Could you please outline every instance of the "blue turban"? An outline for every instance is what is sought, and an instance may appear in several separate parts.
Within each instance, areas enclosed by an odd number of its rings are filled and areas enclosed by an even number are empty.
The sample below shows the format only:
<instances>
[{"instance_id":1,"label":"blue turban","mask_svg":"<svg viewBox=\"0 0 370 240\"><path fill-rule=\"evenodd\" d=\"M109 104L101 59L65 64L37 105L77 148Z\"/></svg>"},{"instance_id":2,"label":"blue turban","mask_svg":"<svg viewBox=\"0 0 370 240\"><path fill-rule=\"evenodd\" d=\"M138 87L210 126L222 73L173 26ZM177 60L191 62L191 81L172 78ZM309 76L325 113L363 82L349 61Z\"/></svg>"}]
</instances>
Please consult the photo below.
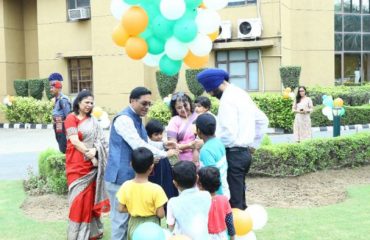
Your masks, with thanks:
<instances>
[{"instance_id":1,"label":"blue turban","mask_svg":"<svg viewBox=\"0 0 370 240\"><path fill-rule=\"evenodd\" d=\"M223 82L224 80L228 81L229 77L229 74L225 71L221 69L209 68L211 69L206 69L201 72L197 75L197 79L199 83L203 86L204 89L208 92L212 91L219 87Z\"/></svg>"},{"instance_id":2,"label":"blue turban","mask_svg":"<svg viewBox=\"0 0 370 240\"><path fill-rule=\"evenodd\" d=\"M49 78L49 81L63 81L63 78L61 74L59 73L53 73L49 76L48 80Z\"/></svg>"}]
</instances>

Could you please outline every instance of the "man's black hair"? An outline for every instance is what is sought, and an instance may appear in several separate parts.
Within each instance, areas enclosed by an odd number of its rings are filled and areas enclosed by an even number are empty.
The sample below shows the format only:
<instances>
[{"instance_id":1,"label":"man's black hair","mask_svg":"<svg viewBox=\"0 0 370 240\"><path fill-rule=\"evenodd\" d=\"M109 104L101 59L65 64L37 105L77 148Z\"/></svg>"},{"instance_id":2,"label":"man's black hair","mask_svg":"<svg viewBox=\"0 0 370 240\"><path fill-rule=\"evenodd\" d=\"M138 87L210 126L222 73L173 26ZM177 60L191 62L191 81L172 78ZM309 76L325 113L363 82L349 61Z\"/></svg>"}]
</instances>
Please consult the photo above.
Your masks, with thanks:
<instances>
[{"instance_id":1,"label":"man's black hair","mask_svg":"<svg viewBox=\"0 0 370 240\"><path fill-rule=\"evenodd\" d=\"M138 99L142 96L145 95L150 95L152 94L150 90L144 87L137 87L133 89L130 94L129 99L131 103L131 100Z\"/></svg>"},{"instance_id":2,"label":"man's black hair","mask_svg":"<svg viewBox=\"0 0 370 240\"><path fill-rule=\"evenodd\" d=\"M209 98L205 96L200 96L198 97L197 97L194 103L197 104L199 104L205 108L209 110L211 107L211 102Z\"/></svg>"},{"instance_id":3,"label":"man's black hair","mask_svg":"<svg viewBox=\"0 0 370 240\"><path fill-rule=\"evenodd\" d=\"M153 164L154 160L153 153L148 149L144 147L140 147L136 149L135 149L132 154L132 161L131 159L132 166L135 172L139 174L145 173L150 167Z\"/></svg>"},{"instance_id":4,"label":"man's black hair","mask_svg":"<svg viewBox=\"0 0 370 240\"><path fill-rule=\"evenodd\" d=\"M221 185L220 174L219 169L215 167L209 166L210 167L205 167L201 168L198 172L199 180L203 188L207 191L211 193L213 193L217 191L220 187Z\"/></svg>"},{"instance_id":5,"label":"man's black hair","mask_svg":"<svg viewBox=\"0 0 370 240\"><path fill-rule=\"evenodd\" d=\"M147 123L145 127L148 135L150 138L153 134L157 133L162 134L164 130L164 127L160 121L153 119Z\"/></svg>"},{"instance_id":6,"label":"man's black hair","mask_svg":"<svg viewBox=\"0 0 370 240\"><path fill-rule=\"evenodd\" d=\"M174 179L178 185L182 188L187 189L194 187L197 179L196 167L194 163L190 161L180 161L174 165L173 170Z\"/></svg>"},{"instance_id":7,"label":"man's black hair","mask_svg":"<svg viewBox=\"0 0 370 240\"><path fill-rule=\"evenodd\" d=\"M215 117L212 114L206 113L199 115L196 120L196 127L200 132L206 136L212 136L215 134L216 128L216 121Z\"/></svg>"}]
</instances>

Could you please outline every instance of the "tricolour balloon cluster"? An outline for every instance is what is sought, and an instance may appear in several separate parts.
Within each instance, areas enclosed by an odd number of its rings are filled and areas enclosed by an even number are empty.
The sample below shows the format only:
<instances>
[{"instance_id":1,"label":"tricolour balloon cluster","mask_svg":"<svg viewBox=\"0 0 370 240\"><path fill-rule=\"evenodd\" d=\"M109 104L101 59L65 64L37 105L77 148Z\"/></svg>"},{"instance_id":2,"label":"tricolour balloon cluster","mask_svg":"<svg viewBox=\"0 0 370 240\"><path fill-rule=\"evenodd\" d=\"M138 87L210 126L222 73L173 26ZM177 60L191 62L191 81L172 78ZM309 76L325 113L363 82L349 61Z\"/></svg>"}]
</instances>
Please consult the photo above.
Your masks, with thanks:
<instances>
[{"instance_id":1,"label":"tricolour balloon cluster","mask_svg":"<svg viewBox=\"0 0 370 240\"><path fill-rule=\"evenodd\" d=\"M333 119L333 108L339 108L339 116L343 116L345 114L345 110L343 107L344 101L340 98L336 98L334 101L332 96L323 95L322 98L324 107L322 110L323 115L325 115L331 122Z\"/></svg>"},{"instance_id":2,"label":"tricolour balloon cluster","mask_svg":"<svg viewBox=\"0 0 370 240\"><path fill-rule=\"evenodd\" d=\"M293 90L289 87L288 87L284 89L283 94L283 98L286 99L291 98L293 101L295 96L294 94L295 93L291 91Z\"/></svg>"},{"instance_id":3,"label":"tricolour balloon cluster","mask_svg":"<svg viewBox=\"0 0 370 240\"><path fill-rule=\"evenodd\" d=\"M208 62L209 58L209 54L212 48L212 42L218 37L221 20L219 15L216 11L226 7L228 0L112 0L111 5L111 13L121 22L115 28L112 35L113 41L119 46L125 47L127 55L132 59L137 60L141 60L147 65L153 67L159 66L160 70L165 74L171 76L176 75L179 71L183 62L190 68L200 68L205 66Z\"/></svg>"}]
</instances>

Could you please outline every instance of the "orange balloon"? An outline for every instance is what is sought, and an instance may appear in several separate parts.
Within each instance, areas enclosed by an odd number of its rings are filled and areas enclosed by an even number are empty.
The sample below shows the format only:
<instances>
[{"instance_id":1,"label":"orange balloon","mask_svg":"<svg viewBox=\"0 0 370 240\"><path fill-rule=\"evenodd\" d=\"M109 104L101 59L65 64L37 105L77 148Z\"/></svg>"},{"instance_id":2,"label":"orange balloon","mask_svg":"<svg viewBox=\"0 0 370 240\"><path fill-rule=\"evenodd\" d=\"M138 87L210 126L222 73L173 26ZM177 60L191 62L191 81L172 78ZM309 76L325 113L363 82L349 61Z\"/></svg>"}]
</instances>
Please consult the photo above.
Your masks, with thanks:
<instances>
[{"instance_id":1,"label":"orange balloon","mask_svg":"<svg viewBox=\"0 0 370 240\"><path fill-rule=\"evenodd\" d=\"M170 236L169 240L190 240L192 239L184 235L175 235L171 237Z\"/></svg>"},{"instance_id":2,"label":"orange balloon","mask_svg":"<svg viewBox=\"0 0 370 240\"><path fill-rule=\"evenodd\" d=\"M208 34L209 38L213 41L216 40L216 39L219 35L219 30L216 31L210 34Z\"/></svg>"},{"instance_id":3,"label":"orange balloon","mask_svg":"<svg viewBox=\"0 0 370 240\"><path fill-rule=\"evenodd\" d=\"M204 9L206 9L206 7L204 3L203 2L197 7Z\"/></svg>"},{"instance_id":4,"label":"orange balloon","mask_svg":"<svg viewBox=\"0 0 370 240\"><path fill-rule=\"evenodd\" d=\"M112 38L116 45L124 47L127 41L130 36L129 35L121 24L117 26L113 29Z\"/></svg>"},{"instance_id":5,"label":"orange balloon","mask_svg":"<svg viewBox=\"0 0 370 240\"><path fill-rule=\"evenodd\" d=\"M253 222L252 224L252 219L250 215L247 211L245 211L235 208L233 208L232 211L233 215L233 219L236 235L241 236L245 235L252 230Z\"/></svg>"},{"instance_id":6,"label":"orange balloon","mask_svg":"<svg viewBox=\"0 0 370 240\"><path fill-rule=\"evenodd\" d=\"M122 24L126 30L129 35L135 36L139 34L144 31L148 24L148 16L146 12L143 8L136 6L134 6L127 10L127 12L123 15L122 20Z\"/></svg>"},{"instance_id":7,"label":"orange balloon","mask_svg":"<svg viewBox=\"0 0 370 240\"><path fill-rule=\"evenodd\" d=\"M146 41L143 39L139 37L131 37L127 40L126 45L125 49L129 57L135 60L137 60L141 59L146 55L148 51L148 47Z\"/></svg>"},{"instance_id":8,"label":"orange balloon","mask_svg":"<svg viewBox=\"0 0 370 240\"><path fill-rule=\"evenodd\" d=\"M343 99L339 98L336 98L333 102L334 107L342 107L344 103Z\"/></svg>"},{"instance_id":9,"label":"orange balloon","mask_svg":"<svg viewBox=\"0 0 370 240\"><path fill-rule=\"evenodd\" d=\"M184 63L189 67L194 69L201 68L207 65L207 64L209 60L209 55L201 56L201 57L194 55L190 50L187 55L186 55L184 59Z\"/></svg>"}]
</instances>

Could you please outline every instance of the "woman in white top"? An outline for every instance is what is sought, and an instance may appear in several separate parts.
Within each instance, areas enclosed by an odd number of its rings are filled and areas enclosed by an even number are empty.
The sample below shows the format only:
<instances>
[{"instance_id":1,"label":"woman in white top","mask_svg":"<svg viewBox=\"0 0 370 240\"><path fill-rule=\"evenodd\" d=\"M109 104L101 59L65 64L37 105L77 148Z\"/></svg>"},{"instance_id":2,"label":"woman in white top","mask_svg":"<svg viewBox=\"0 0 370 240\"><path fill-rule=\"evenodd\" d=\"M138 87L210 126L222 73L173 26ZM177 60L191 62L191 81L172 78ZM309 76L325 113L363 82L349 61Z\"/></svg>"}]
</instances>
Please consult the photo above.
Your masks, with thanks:
<instances>
[{"instance_id":1,"label":"woman in white top","mask_svg":"<svg viewBox=\"0 0 370 240\"><path fill-rule=\"evenodd\" d=\"M303 140L308 139L312 137L311 128L311 121L310 114L312 113L313 109L313 104L311 99L307 96L307 92L305 87L301 85L298 89L297 93L296 98L293 105L292 110L295 113L295 117L293 126L293 130L295 141L299 142Z\"/></svg>"}]
</instances>

